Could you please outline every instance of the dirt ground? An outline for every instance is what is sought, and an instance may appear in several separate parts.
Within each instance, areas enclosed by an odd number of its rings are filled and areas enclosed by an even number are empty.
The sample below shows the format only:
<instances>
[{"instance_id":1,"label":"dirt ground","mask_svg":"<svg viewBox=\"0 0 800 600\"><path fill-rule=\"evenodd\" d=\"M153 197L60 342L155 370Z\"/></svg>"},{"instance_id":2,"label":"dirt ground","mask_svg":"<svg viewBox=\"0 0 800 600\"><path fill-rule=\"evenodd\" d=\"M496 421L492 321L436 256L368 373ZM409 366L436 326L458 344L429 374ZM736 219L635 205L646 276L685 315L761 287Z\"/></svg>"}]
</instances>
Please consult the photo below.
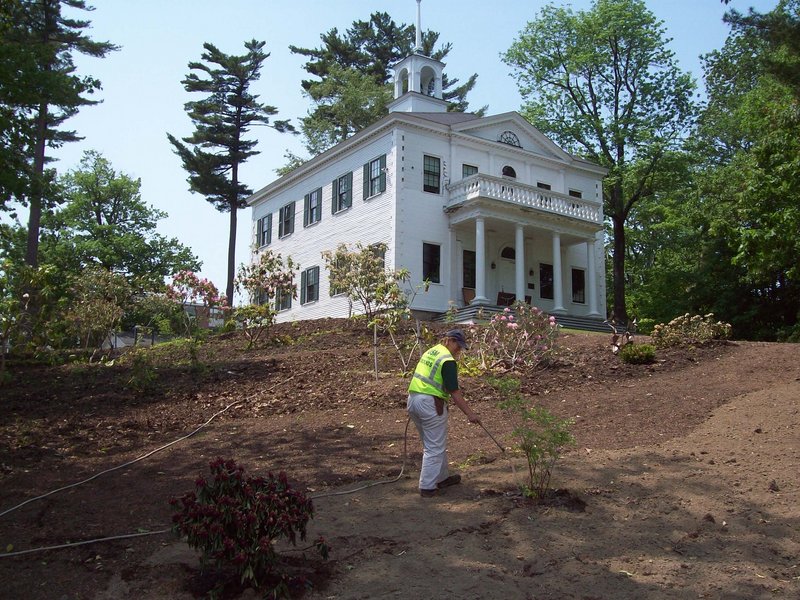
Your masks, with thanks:
<instances>
[{"instance_id":1,"label":"dirt ground","mask_svg":"<svg viewBox=\"0 0 800 600\"><path fill-rule=\"evenodd\" d=\"M403 462L406 380L398 375L400 360L387 339L379 339L380 381L373 378L372 337L349 321L325 320L275 327L268 343L247 352L242 339L232 335L204 343L193 366L179 347L165 357L152 353L146 364L117 358L112 365L37 366L11 363L16 383L0 389L0 511L128 462L196 430L218 412L229 407L194 435L131 465L29 503L0 516L0 550L16 551L170 528L170 498L189 491L214 457L234 458L251 475L284 470L296 486L316 498L308 540L323 535L331 546L330 561L294 559L316 585L303 597L315 600L383 598L657 599L712 598L800 598L800 345L737 342L659 351L655 365L628 366L610 353L606 335L566 333L559 338L559 353L549 368L519 375L526 396L560 416L573 418L577 444L555 467L552 484L559 494L546 505L535 506L518 494L526 469L524 459L501 453L485 432L456 411L450 415L450 468L464 479L437 498L421 499L416 490L422 449L412 426L404 472L398 481L343 495L326 495L397 477ZM197 555L173 534L158 534L0 558L0 599L191 599L205 592ZM510 449L513 424L484 378L463 377L461 387L491 433ZM251 591L234 597L256 598Z\"/></svg>"}]
</instances>

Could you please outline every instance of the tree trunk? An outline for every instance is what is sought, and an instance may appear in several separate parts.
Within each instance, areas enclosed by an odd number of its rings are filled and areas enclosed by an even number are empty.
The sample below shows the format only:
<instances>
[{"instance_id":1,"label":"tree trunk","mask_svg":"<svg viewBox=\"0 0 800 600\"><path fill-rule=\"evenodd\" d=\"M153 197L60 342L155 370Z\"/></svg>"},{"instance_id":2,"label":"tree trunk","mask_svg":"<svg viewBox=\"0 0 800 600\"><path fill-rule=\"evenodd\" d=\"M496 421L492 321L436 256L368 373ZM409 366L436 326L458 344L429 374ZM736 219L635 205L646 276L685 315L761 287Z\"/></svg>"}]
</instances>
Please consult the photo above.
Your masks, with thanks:
<instances>
[{"instance_id":1,"label":"tree trunk","mask_svg":"<svg viewBox=\"0 0 800 600\"><path fill-rule=\"evenodd\" d=\"M235 201L230 206L230 228L228 254L228 267L226 287L226 297L229 308L233 306L234 283L235 265L236 238L237 226L237 214L238 210Z\"/></svg>"},{"instance_id":2,"label":"tree trunk","mask_svg":"<svg viewBox=\"0 0 800 600\"><path fill-rule=\"evenodd\" d=\"M27 265L36 268L38 264L38 254L39 238L44 188L44 168L47 125L47 115L48 107L47 103L42 103L39 108L37 122L36 145L34 151L34 166L32 191L29 201L29 215L25 261Z\"/></svg>"},{"instance_id":3,"label":"tree trunk","mask_svg":"<svg viewBox=\"0 0 800 600\"><path fill-rule=\"evenodd\" d=\"M627 316L625 296L625 228L624 226L625 220L624 216L618 215L612 215L613 231L613 299L614 297L612 317L619 323L627 323Z\"/></svg>"}]
</instances>

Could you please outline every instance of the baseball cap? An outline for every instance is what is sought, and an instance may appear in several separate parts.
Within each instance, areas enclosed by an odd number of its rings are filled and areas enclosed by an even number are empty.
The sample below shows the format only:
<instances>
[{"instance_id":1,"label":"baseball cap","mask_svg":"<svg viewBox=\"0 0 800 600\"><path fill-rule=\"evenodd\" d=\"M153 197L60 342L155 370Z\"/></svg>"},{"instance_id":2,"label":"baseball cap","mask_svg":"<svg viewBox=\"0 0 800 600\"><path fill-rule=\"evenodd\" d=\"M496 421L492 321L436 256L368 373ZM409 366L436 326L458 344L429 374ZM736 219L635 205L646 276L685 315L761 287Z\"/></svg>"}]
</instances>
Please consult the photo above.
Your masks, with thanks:
<instances>
[{"instance_id":1,"label":"baseball cap","mask_svg":"<svg viewBox=\"0 0 800 600\"><path fill-rule=\"evenodd\" d=\"M458 329L454 329L449 331L445 335L445 337L455 340L459 345L462 349L467 350L469 349L466 339L462 331Z\"/></svg>"}]
</instances>

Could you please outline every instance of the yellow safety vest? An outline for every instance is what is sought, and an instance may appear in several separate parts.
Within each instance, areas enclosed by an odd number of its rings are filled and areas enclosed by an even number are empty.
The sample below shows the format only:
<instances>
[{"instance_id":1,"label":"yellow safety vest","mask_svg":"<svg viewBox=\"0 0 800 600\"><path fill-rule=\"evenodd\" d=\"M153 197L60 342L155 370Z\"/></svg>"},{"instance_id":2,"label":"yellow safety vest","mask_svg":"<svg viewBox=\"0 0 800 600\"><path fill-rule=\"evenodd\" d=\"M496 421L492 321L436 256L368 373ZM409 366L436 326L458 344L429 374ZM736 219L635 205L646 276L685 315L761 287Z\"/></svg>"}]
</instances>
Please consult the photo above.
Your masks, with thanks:
<instances>
[{"instance_id":1,"label":"yellow safety vest","mask_svg":"<svg viewBox=\"0 0 800 600\"><path fill-rule=\"evenodd\" d=\"M439 344L430 349L422 356L417 365L409 386L408 391L414 393L422 393L449 400L450 394L444 388L441 366L447 361L455 361L446 346Z\"/></svg>"}]
</instances>

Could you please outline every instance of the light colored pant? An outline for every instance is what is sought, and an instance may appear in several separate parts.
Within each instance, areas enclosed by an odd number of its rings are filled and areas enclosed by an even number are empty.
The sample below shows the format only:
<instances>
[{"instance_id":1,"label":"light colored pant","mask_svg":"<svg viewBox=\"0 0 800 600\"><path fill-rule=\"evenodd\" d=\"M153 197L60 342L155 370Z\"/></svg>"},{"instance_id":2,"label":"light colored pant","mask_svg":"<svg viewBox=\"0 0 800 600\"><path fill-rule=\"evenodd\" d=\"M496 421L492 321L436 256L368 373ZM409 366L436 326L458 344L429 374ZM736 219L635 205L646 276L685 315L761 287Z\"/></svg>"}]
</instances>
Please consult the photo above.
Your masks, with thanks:
<instances>
[{"instance_id":1,"label":"light colored pant","mask_svg":"<svg viewBox=\"0 0 800 600\"><path fill-rule=\"evenodd\" d=\"M423 444L423 457L418 488L428 490L437 488L437 484L448 477L447 444L448 420L447 406L441 416L436 413L434 398L428 394L410 393L408 397L407 408L410 418L414 421Z\"/></svg>"}]
</instances>

